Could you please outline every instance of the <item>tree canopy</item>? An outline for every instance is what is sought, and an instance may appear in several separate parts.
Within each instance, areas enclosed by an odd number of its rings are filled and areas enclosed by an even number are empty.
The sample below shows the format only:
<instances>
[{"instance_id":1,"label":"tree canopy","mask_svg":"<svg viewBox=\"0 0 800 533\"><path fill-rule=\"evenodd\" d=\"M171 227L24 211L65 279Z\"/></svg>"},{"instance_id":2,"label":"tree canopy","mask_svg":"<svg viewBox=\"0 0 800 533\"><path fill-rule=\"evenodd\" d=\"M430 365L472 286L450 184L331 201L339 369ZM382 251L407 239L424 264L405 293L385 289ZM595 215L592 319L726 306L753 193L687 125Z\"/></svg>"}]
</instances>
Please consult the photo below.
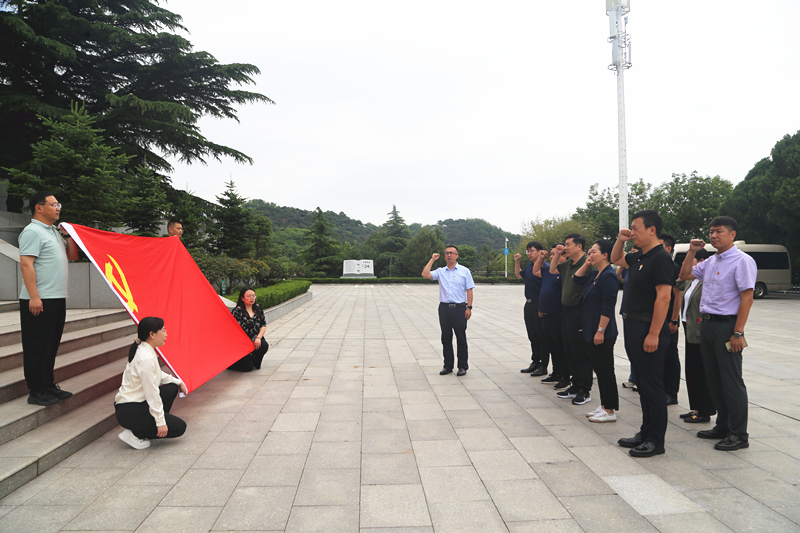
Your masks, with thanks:
<instances>
[{"instance_id":1,"label":"tree canopy","mask_svg":"<svg viewBox=\"0 0 800 533\"><path fill-rule=\"evenodd\" d=\"M316 220L302 240L308 245L299 256L304 263L304 275L308 277L330 277L342 272L342 262L340 252L340 245L333 235L329 224L326 220L322 211L318 206Z\"/></svg>"}]
</instances>

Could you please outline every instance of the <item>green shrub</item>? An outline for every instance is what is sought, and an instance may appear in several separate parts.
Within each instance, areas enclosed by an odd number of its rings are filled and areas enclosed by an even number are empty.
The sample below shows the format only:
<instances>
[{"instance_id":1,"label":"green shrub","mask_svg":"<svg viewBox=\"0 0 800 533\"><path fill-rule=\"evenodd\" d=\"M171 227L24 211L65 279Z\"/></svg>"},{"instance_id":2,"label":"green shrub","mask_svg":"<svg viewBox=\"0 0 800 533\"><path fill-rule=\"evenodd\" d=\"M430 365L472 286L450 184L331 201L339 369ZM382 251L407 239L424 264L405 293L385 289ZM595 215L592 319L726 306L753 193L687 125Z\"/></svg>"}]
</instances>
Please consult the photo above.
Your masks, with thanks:
<instances>
[{"instance_id":1,"label":"green shrub","mask_svg":"<svg viewBox=\"0 0 800 533\"><path fill-rule=\"evenodd\" d=\"M269 287L264 287L255 289L256 297L256 303L264 310L282 303L303 293L307 292L311 285L311 281L305 280L293 280L276 284ZM225 297L236 303L239 295L238 291Z\"/></svg>"},{"instance_id":2,"label":"green shrub","mask_svg":"<svg viewBox=\"0 0 800 533\"><path fill-rule=\"evenodd\" d=\"M436 284L437 282L420 277L394 277L372 278L301 278L317 284L426 284ZM501 277L490 277L474 276L474 280L476 284L523 284L524 280L511 277L507 278Z\"/></svg>"}]
</instances>

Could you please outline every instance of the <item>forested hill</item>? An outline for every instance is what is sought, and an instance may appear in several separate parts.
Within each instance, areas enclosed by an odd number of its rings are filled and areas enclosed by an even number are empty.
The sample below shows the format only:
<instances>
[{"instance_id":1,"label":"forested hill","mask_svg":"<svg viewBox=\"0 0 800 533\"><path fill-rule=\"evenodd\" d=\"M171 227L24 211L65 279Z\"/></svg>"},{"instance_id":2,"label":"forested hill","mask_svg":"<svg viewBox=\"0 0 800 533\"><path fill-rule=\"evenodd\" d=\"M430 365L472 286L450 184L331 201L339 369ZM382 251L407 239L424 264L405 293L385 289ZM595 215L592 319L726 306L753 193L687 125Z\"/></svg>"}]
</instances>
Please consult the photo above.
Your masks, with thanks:
<instances>
[{"instance_id":1,"label":"forested hill","mask_svg":"<svg viewBox=\"0 0 800 533\"><path fill-rule=\"evenodd\" d=\"M445 236L446 243L473 245L479 251L484 243L493 249L504 248L505 237L509 239L509 247L515 248L520 239L519 235L508 233L484 220L471 218L458 220L449 219L436 222ZM411 228L415 234L418 224L414 224Z\"/></svg>"}]
</instances>

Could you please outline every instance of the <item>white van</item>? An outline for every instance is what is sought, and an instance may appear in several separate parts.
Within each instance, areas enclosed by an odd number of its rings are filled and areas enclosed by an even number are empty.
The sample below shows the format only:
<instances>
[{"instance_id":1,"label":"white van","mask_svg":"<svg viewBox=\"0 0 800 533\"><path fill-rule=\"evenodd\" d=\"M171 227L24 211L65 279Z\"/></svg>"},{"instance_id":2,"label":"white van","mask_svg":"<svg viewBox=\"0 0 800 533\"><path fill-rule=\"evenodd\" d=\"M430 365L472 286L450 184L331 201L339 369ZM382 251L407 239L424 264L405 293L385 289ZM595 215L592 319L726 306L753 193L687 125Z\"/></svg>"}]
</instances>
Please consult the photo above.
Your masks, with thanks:
<instances>
[{"instance_id":1,"label":"white van","mask_svg":"<svg viewBox=\"0 0 800 533\"><path fill-rule=\"evenodd\" d=\"M757 279L754 291L754 298L759 299L765 297L770 291L791 290L791 265L788 251L784 246L768 244L748 244L744 241L734 241L737 248L754 258L758 269ZM689 243L681 243L676 245L673 254L673 260L680 265L683 261L689 248ZM716 254L716 249L707 243L705 249L712 255Z\"/></svg>"}]
</instances>

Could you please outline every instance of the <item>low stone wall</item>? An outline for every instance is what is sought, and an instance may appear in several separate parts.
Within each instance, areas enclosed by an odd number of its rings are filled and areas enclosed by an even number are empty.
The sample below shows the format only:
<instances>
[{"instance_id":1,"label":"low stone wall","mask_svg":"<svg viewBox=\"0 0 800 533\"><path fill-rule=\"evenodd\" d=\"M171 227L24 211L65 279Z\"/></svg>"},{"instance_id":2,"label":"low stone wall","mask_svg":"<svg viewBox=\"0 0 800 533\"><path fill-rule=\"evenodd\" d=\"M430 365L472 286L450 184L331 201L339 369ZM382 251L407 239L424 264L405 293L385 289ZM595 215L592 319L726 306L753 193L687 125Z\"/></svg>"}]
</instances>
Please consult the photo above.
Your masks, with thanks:
<instances>
[{"instance_id":1,"label":"low stone wall","mask_svg":"<svg viewBox=\"0 0 800 533\"><path fill-rule=\"evenodd\" d=\"M265 312L266 323L269 323L285 315L308 302L313 298L313 294L310 292L306 292L283 303L268 309Z\"/></svg>"}]
</instances>

